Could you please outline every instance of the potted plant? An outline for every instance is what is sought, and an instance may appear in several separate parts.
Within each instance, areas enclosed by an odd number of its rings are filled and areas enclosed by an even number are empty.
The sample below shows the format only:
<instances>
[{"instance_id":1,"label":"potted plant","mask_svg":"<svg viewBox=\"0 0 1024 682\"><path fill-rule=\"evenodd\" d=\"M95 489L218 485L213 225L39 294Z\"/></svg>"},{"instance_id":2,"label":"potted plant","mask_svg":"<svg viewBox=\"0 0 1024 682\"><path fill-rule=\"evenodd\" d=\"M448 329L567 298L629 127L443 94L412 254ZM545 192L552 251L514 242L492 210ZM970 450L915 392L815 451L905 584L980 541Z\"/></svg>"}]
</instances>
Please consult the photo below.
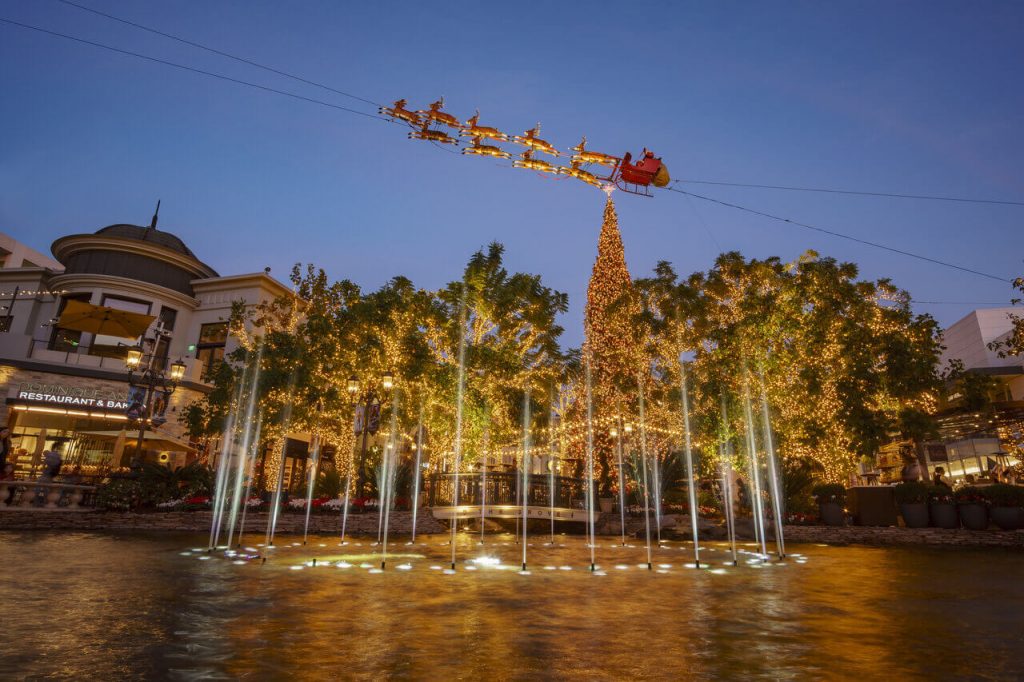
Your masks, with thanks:
<instances>
[{"instance_id":1,"label":"potted plant","mask_svg":"<svg viewBox=\"0 0 1024 682\"><path fill-rule=\"evenodd\" d=\"M988 498L984 488L973 486L966 486L957 490L954 494L957 504L961 523L965 528L973 530L985 530L988 526Z\"/></svg>"},{"instance_id":2,"label":"potted plant","mask_svg":"<svg viewBox=\"0 0 1024 682\"><path fill-rule=\"evenodd\" d=\"M845 522L845 503L846 491L843 484L829 483L816 485L812 492L818 502L820 518L827 526L843 526Z\"/></svg>"},{"instance_id":3,"label":"potted plant","mask_svg":"<svg viewBox=\"0 0 1024 682\"><path fill-rule=\"evenodd\" d=\"M929 487L920 481L910 481L898 484L894 488L894 497L907 528L923 528L928 526L929 522L928 496Z\"/></svg>"},{"instance_id":4,"label":"potted plant","mask_svg":"<svg viewBox=\"0 0 1024 682\"><path fill-rule=\"evenodd\" d=\"M991 505L991 519L1001 530L1012 530L1022 527L1021 518L1024 505L1024 487L1005 484L994 484L986 488L986 494Z\"/></svg>"},{"instance_id":5,"label":"potted plant","mask_svg":"<svg viewBox=\"0 0 1024 682\"><path fill-rule=\"evenodd\" d=\"M954 529L960 526L959 517L951 489L946 486L929 486L928 491L929 514L931 526L939 528Z\"/></svg>"}]
</instances>

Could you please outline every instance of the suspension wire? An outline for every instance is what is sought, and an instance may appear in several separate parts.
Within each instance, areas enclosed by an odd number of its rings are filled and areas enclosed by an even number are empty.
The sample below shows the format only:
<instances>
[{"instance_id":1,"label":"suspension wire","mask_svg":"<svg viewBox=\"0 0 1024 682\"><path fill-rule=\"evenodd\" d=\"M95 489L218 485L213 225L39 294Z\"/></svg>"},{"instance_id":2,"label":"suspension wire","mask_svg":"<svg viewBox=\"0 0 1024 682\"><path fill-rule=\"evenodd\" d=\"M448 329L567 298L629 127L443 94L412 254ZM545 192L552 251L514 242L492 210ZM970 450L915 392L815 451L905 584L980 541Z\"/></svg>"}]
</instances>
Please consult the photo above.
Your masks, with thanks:
<instances>
[{"instance_id":1,"label":"suspension wire","mask_svg":"<svg viewBox=\"0 0 1024 682\"><path fill-rule=\"evenodd\" d=\"M294 74L290 73L190 40L107 13L92 8L69 0L56 0L62 3L91 13L100 16L197 48L282 76L369 104L377 106L384 106L379 103Z\"/></svg>"},{"instance_id":2,"label":"suspension wire","mask_svg":"<svg viewBox=\"0 0 1024 682\"><path fill-rule=\"evenodd\" d=\"M191 72L303 101L377 120L393 123L391 119L287 91L274 88L174 62L131 51L105 44L0 17L0 22L106 50Z\"/></svg>"},{"instance_id":3,"label":"suspension wire","mask_svg":"<svg viewBox=\"0 0 1024 682\"><path fill-rule=\"evenodd\" d=\"M1024 206L1024 201L996 200L936 195L925 195L898 193L861 191L839 189L759 184L736 183L732 182L679 179L672 184L681 183L764 189L825 193L849 195L939 201L984 204Z\"/></svg>"},{"instance_id":4,"label":"suspension wire","mask_svg":"<svg viewBox=\"0 0 1024 682\"><path fill-rule=\"evenodd\" d=\"M999 276L936 259L893 247L841 233L747 207L672 187L666 187L667 190L756 215L858 243L934 264L1006 283L1011 282L1012 278Z\"/></svg>"}]
</instances>

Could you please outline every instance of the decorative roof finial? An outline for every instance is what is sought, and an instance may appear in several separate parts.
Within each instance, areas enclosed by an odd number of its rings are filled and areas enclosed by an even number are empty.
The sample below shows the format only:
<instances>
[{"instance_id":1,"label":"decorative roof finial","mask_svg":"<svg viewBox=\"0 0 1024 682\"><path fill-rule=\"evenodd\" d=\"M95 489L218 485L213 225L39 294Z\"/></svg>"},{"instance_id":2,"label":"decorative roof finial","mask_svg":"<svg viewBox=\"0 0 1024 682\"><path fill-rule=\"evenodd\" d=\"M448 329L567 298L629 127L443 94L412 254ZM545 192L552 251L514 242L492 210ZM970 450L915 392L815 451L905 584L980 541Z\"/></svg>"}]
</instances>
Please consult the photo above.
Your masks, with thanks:
<instances>
[{"instance_id":1,"label":"decorative roof finial","mask_svg":"<svg viewBox=\"0 0 1024 682\"><path fill-rule=\"evenodd\" d=\"M158 215L160 207L161 202L158 198L158 200L154 214L152 218L151 223L148 229L155 230L157 229Z\"/></svg>"}]
</instances>

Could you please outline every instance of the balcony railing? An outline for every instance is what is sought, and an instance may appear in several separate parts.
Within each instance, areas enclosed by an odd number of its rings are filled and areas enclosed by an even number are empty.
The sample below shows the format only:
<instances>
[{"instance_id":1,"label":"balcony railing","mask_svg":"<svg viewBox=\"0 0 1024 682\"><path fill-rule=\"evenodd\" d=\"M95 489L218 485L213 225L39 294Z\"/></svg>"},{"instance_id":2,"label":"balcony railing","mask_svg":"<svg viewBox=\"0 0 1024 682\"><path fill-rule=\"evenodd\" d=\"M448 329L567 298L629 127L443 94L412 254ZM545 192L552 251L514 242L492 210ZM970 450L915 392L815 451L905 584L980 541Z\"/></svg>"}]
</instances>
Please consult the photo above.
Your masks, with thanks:
<instances>
[{"instance_id":1,"label":"balcony railing","mask_svg":"<svg viewBox=\"0 0 1024 682\"><path fill-rule=\"evenodd\" d=\"M57 510L72 511L81 511L93 507L93 498L96 488L91 486L35 480L0 480L0 511L8 509L51 511Z\"/></svg>"}]
</instances>

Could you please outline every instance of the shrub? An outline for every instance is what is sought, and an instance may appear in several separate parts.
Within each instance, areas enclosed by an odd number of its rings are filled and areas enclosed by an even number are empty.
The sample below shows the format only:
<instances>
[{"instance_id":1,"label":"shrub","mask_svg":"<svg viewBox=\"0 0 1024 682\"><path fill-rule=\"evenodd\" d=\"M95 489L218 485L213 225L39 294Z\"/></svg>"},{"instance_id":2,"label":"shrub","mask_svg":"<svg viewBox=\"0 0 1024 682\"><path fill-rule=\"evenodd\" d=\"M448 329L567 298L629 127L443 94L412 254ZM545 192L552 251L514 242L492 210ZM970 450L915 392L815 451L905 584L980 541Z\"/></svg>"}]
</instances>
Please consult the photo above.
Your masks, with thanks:
<instances>
[{"instance_id":1,"label":"shrub","mask_svg":"<svg viewBox=\"0 0 1024 682\"><path fill-rule=\"evenodd\" d=\"M95 499L97 508L114 511L127 511L137 506L142 492L142 487L137 480L124 478L117 478L111 480L97 490Z\"/></svg>"},{"instance_id":2,"label":"shrub","mask_svg":"<svg viewBox=\"0 0 1024 682\"><path fill-rule=\"evenodd\" d=\"M927 501L931 504L951 504L955 501L952 491L948 486L940 485L927 485Z\"/></svg>"},{"instance_id":3,"label":"shrub","mask_svg":"<svg viewBox=\"0 0 1024 682\"><path fill-rule=\"evenodd\" d=\"M973 486L966 486L959 489L954 492L954 498L958 504L988 504L989 501L986 489L981 487Z\"/></svg>"},{"instance_id":4,"label":"shrub","mask_svg":"<svg viewBox=\"0 0 1024 682\"><path fill-rule=\"evenodd\" d=\"M817 484L812 490L812 494L816 499L819 504L832 502L841 504L845 504L846 488L841 484L835 483Z\"/></svg>"},{"instance_id":5,"label":"shrub","mask_svg":"<svg viewBox=\"0 0 1024 682\"><path fill-rule=\"evenodd\" d=\"M929 499L930 486L920 481L911 481L898 484L894 487L894 495L896 504L917 504L926 503Z\"/></svg>"},{"instance_id":6,"label":"shrub","mask_svg":"<svg viewBox=\"0 0 1024 682\"><path fill-rule=\"evenodd\" d=\"M994 484L985 488L985 493L992 505L998 507L1024 507L1024 487L1005 484Z\"/></svg>"}]
</instances>

